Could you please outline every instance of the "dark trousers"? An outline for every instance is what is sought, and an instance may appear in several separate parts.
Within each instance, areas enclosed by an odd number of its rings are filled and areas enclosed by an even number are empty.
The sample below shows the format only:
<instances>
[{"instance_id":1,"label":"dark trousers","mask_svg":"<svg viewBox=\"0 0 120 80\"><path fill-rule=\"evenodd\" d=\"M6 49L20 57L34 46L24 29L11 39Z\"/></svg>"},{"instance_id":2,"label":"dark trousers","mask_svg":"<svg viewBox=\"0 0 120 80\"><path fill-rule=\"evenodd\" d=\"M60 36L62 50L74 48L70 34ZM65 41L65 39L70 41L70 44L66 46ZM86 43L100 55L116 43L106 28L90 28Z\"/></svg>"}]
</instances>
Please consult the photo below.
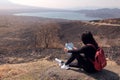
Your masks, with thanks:
<instances>
[{"instance_id":1,"label":"dark trousers","mask_svg":"<svg viewBox=\"0 0 120 80\"><path fill-rule=\"evenodd\" d=\"M72 53L72 54L65 64L65 65L69 65L70 67L74 67L83 68L86 72L93 73L91 72L96 72L95 68L94 67L94 66L91 61L83 56L82 56L78 53ZM77 64L72 64L72 63L76 58L77 60Z\"/></svg>"}]
</instances>

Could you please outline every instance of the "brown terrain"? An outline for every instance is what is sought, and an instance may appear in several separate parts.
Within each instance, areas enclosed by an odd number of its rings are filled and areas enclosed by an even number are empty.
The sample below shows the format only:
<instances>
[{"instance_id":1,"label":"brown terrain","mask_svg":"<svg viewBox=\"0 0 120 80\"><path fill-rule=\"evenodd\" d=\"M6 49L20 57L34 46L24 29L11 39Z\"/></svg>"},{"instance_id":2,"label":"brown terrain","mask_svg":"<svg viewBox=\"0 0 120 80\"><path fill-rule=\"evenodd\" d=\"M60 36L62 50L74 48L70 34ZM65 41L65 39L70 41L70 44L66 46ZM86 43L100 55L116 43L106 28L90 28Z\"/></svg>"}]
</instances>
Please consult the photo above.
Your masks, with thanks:
<instances>
[{"instance_id":1,"label":"brown terrain","mask_svg":"<svg viewBox=\"0 0 120 80\"><path fill-rule=\"evenodd\" d=\"M33 17L29 17L9 16L0 16L0 80L120 80L120 34L120 19L110 19L98 21L92 21L88 22L76 21L63 20L53 19L48 19ZM65 61L68 57L63 51L64 43L68 41L74 43L76 47L80 48L83 45L80 39L80 35L87 30L88 30L92 32L96 40L99 44L104 50L105 52L108 64L103 70L97 73L93 74L88 74L81 70L76 68L72 68L69 70L62 70L54 60L57 57Z\"/></svg>"}]
</instances>

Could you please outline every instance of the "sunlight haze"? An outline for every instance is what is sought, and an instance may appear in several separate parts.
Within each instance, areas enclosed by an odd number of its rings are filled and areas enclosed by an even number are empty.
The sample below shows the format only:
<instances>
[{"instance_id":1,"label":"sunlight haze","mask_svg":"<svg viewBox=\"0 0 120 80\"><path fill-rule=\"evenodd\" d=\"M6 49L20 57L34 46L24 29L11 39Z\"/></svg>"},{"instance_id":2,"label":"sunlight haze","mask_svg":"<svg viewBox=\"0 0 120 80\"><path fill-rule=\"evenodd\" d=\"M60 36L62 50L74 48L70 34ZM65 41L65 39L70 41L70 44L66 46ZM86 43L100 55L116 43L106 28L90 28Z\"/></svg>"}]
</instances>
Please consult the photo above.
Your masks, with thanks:
<instances>
[{"instance_id":1,"label":"sunlight haze","mask_svg":"<svg viewBox=\"0 0 120 80\"><path fill-rule=\"evenodd\" d=\"M120 8L120 4L119 6L120 0L8 0L11 2L17 4L25 5L30 6L41 7L52 8L67 9L71 9L74 8L72 9L79 8Z\"/></svg>"}]
</instances>

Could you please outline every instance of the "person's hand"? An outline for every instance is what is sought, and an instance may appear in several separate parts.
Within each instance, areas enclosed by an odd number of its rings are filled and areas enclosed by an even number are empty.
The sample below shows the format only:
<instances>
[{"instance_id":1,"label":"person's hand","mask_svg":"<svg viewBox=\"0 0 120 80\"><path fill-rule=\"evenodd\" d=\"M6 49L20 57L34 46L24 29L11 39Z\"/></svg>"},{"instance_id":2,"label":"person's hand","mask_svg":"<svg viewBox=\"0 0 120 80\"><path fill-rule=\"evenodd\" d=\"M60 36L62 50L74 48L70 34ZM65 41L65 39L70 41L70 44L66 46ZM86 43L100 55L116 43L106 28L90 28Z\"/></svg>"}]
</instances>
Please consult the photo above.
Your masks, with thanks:
<instances>
[{"instance_id":1,"label":"person's hand","mask_svg":"<svg viewBox=\"0 0 120 80\"><path fill-rule=\"evenodd\" d=\"M63 49L65 50L63 51L68 52L68 49L66 48Z\"/></svg>"},{"instance_id":2,"label":"person's hand","mask_svg":"<svg viewBox=\"0 0 120 80\"><path fill-rule=\"evenodd\" d=\"M72 49L77 50L77 48L75 47Z\"/></svg>"}]
</instances>

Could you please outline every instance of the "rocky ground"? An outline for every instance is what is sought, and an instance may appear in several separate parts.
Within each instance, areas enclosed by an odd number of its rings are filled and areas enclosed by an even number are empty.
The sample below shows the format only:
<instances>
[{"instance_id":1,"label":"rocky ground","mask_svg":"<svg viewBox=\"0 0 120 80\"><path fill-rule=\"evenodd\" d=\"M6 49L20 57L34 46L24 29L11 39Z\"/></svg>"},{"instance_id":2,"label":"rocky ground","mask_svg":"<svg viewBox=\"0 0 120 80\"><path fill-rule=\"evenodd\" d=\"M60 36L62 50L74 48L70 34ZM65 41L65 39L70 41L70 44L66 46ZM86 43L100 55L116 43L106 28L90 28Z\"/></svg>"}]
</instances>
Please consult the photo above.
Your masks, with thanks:
<instances>
[{"instance_id":1,"label":"rocky ground","mask_svg":"<svg viewBox=\"0 0 120 80\"><path fill-rule=\"evenodd\" d=\"M120 80L120 66L115 63L116 62L110 61L108 59L107 63L108 62L107 66L101 71L97 73L91 74L89 74L85 72L84 71L77 68L70 68L69 70L65 70L61 69L55 61L51 61L47 60L49 58L45 58L38 60L39 61L25 63L19 64L8 64L0 65L0 79L3 80Z\"/></svg>"},{"instance_id":2,"label":"rocky ground","mask_svg":"<svg viewBox=\"0 0 120 80\"><path fill-rule=\"evenodd\" d=\"M104 21L104 24L100 22L84 22L78 21L58 20L48 19L32 17L26 17L6 16L0 16L0 68L0 80L120 80L120 52L119 54L120 48L120 34L120 28L119 24L114 24ZM89 74L76 68L72 68L69 70L62 70L54 60L56 57L65 60L69 57L63 52L63 50L64 44L68 41L72 42L79 48L83 45L80 39L80 35L87 30L88 30L92 32L94 36L100 47L104 49L106 57L108 58L108 65L103 70L98 73L94 74ZM115 19L118 21L117 23L119 23L119 20ZM105 25L108 24L110 25Z\"/></svg>"}]
</instances>

